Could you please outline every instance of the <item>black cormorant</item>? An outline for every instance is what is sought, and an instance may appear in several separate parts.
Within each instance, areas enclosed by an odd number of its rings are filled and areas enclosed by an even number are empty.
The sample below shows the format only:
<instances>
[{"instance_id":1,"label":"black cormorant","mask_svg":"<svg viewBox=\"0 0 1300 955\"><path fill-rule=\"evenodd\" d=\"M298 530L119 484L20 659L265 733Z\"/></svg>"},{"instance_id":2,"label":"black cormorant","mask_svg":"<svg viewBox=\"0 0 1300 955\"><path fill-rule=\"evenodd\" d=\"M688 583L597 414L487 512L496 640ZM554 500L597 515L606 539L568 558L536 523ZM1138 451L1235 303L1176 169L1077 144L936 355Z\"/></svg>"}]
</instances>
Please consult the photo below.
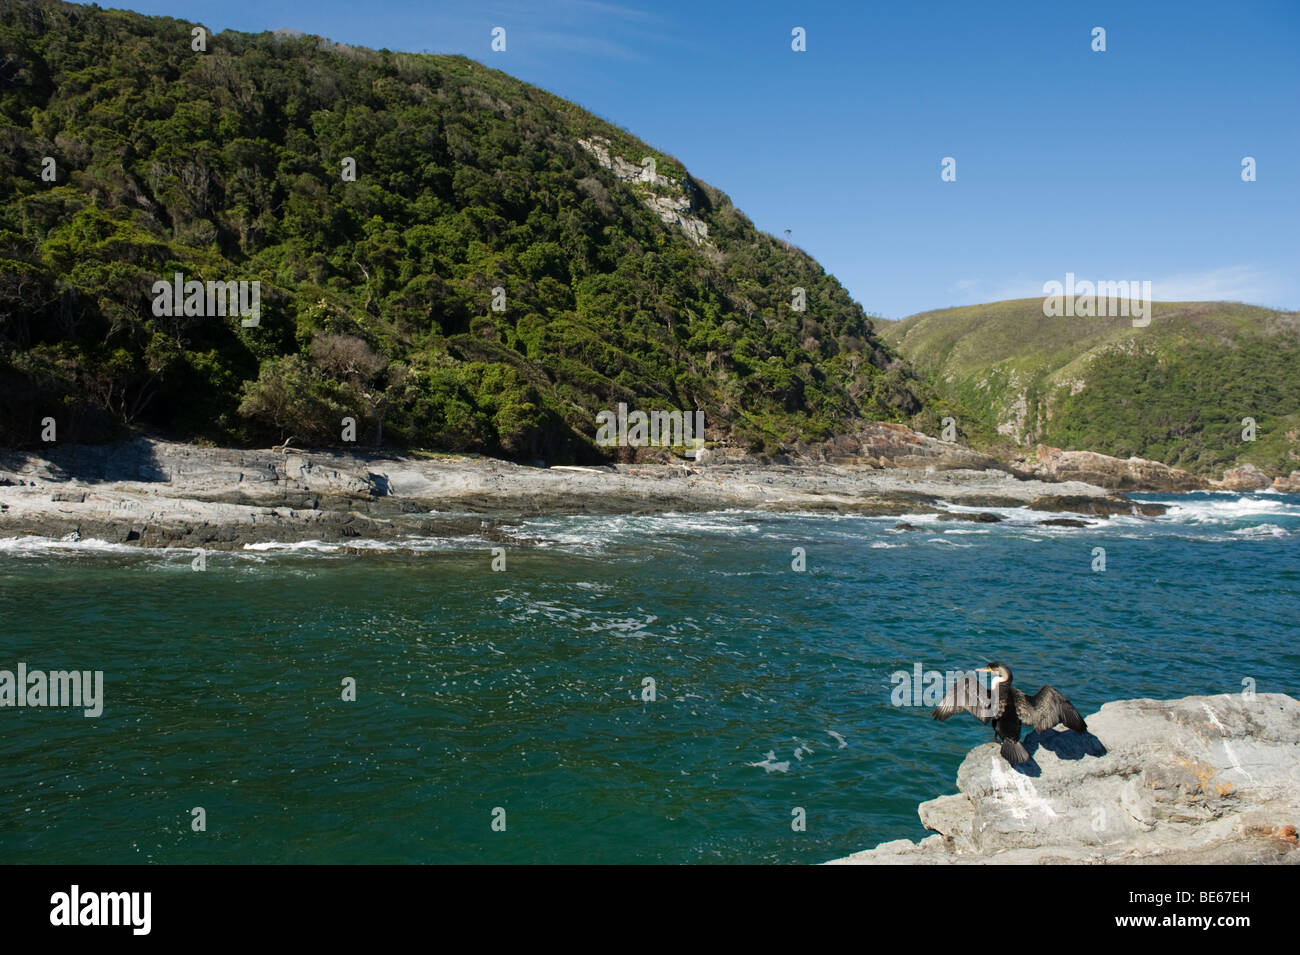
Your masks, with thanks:
<instances>
[{"instance_id":1,"label":"black cormorant","mask_svg":"<svg viewBox=\"0 0 1300 955\"><path fill-rule=\"evenodd\" d=\"M933 718L942 721L962 711L969 712L982 722L993 725L995 738L1001 742L1001 754L1008 763L1019 765L1030 758L1020 741L1021 724L1027 724L1040 732L1061 723L1078 734L1087 732L1086 723L1069 701L1054 687L1045 684L1031 697L1013 686L1011 669L1000 663L994 662L965 675L954 683L933 713ZM980 672L992 673L989 689L985 690L976 674Z\"/></svg>"}]
</instances>

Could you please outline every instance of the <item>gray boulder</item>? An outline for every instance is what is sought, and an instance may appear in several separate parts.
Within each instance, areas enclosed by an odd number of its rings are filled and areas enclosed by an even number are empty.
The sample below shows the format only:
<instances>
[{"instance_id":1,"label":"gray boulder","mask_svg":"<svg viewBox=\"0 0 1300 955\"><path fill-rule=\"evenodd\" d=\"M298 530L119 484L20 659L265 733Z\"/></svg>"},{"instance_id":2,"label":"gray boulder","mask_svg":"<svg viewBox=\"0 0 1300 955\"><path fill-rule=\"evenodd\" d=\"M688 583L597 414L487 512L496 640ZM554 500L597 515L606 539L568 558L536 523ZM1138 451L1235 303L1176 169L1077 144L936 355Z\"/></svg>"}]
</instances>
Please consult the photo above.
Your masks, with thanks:
<instances>
[{"instance_id":1,"label":"gray boulder","mask_svg":"<svg viewBox=\"0 0 1300 955\"><path fill-rule=\"evenodd\" d=\"M1300 862L1296 833L1300 818L1300 703L1284 694L1228 694L1163 701L1143 699L1111 702L1086 718L1090 732L1082 736L1060 728L1030 735L1024 740L1031 762L1015 769L1002 760L993 742L976 748L964 760L957 773L958 792L920 804L921 823L938 834L915 843L900 839L834 862L844 864L1111 862L1214 863Z\"/></svg>"}]
</instances>

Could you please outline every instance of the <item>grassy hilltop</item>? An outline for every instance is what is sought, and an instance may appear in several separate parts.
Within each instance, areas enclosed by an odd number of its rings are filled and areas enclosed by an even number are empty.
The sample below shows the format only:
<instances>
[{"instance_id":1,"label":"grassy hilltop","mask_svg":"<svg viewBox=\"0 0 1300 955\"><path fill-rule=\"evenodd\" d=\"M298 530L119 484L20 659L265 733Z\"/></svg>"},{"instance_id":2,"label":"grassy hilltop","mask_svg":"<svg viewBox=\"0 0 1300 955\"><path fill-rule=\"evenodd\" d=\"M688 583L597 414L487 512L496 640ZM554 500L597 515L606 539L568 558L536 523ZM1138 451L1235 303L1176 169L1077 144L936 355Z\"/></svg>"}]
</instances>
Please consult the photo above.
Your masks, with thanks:
<instances>
[{"instance_id":1,"label":"grassy hilltop","mask_svg":"<svg viewBox=\"0 0 1300 955\"><path fill-rule=\"evenodd\" d=\"M1211 476L1236 463L1252 463L1278 474L1300 465L1300 315L1233 303L1154 303L1150 325L1136 328L1127 317L1045 317L1040 297L933 311L882 326L881 334L956 408L960 430L977 444L1007 448L1042 443L1074 450L1091 450L1123 457L1138 455ZM1242 418L1255 418L1258 438L1253 442L1242 441Z\"/></svg>"}]
</instances>

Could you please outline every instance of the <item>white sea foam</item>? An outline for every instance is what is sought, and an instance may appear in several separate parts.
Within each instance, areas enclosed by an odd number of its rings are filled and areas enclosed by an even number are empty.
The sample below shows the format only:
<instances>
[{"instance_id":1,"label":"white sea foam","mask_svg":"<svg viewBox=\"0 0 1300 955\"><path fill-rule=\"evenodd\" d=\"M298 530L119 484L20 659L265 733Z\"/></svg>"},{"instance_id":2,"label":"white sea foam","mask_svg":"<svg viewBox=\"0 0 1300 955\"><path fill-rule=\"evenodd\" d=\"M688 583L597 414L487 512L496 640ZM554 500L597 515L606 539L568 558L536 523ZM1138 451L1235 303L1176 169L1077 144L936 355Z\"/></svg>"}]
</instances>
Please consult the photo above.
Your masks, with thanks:
<instances>
[{"instance_id":1,"label":"white sea foam","mask_svg":"<svg viewBox=\"0 0 1300 955\"><path fill-rule=\"evenodd\" d=\"M282 551L314 551L333 552L338 551L341 545L315 540L292 542L268 541L249 543L245 543L242 548L247 551L261 552Z\"/></svg>"},{"instance_id":2,"label":"white sea foam","mask_svg":"<svg viewBox=\"0 0 1300 955\"><path fill-rule=\"evenodd\" d=\"M938 515L934 513L918 513L916 514L905 514L897 518L888 518L891 520L895 520L902 523L916 524L921 523L938 523Z\"/></svg>"},{"instance_id":3,"label":"white sea foam","mask_svg":"<svg viewBox=\"0 0 1300 955\"><path fill-rule=\"evenodd\" d=\"M1068 516L1075 516L1077 512L1062 512L1034 510L1024 506L1010 507L979 507L951 504L946 507L949 512L957 514L992 514L1001 518L1000 524L1011 526L1036 525L1039 521Z\"/></svg>"},{"instance_id":4,"label":"white sea foam","mask_svg":"<svg viewBox=\"0 0 1300 955\"><path fill-rule=\"evenodd\" d=\"M488 543L485 538L476 535L455 537L415 537L392 540L352 539L345 542L327 542L319 540L291 541L264 541L243 544L243 550L252 552L321 553L328 554L348 550L364 550L378 553L389 552L435 552L486 547Z\"/></svg>"},{"instance_id":5,"label":"white sea foam","mask_svg":"<svg viewBox=\"0 0 1300 955\"><path fill-rule=\"evenodd\" d=\"M47 556L53 553L139 553L145 550L153 550L127 544L112 542L91 538L71 540L28 535L24 536L0 539L0 552L9 556Z\"/></svg>"},{"instance_id":6,"label":"white sea foam","mask_svg":"<svg viewBox=\"0 0 1300 955\"><path fill-rule=\"evenodd\" d=\"M634 617L614 618L607 618L595 620L586 628L587 632L614 632L621 636L636 637L651 636L650 632L646 628L658 620L657 615L647 614L643 620Z\"/></svg>"},{"instance_id":7,"label":"white sea foam","mask_svg":"<svg viewBox=\"0 0 1300 955\"><path fill-rule=\"evenodd\" d=\"M1266 523L1264 524L1235 529L1228 533L1242 537L1281 537L1288 536L1288 531L1276 524Z\"/></svg>"},{"instance_id":8,"label":"white sea foam","mask_svg":"<svg viewBox=\"0 0 1300 955\"><path fill-rule=\"evenodd\" d=\"M1220 497L1213 499L1187 499L1169 502L1164 519L1181 523L1206 524L1222 524L1239 522L1267 516L1288 517L1300 517L1300 506L1289 501L1279 494L1266 496L1250 495L1240 495L1227 499Z\"/></svg>"},{"instance_id":9,"label":"white sea foam","mask_svg":"<svg viewBox=\"0 0 1300 955\"><path fill-rule=\"evenodd\" d=\"M766 773L779 772L785 773L789 771L790 761L776 761L776 755L773 750L769 750L765 755L764 759L758 762L747 763L747 765L753 767L760 767L764 769Z\"/></svg>"},{"instance_id":10,"label":"white sea foam","mask_svg":"<svg viewBox=\"0 0 1300 955\"><path fill-rule=\"evenodd\" d=\"M672 534L713 534L729 536L759 535L763 529L759 517L772 518L752 511L718 511L694 513L669 513L649 515L588 515L569 517L534 518L504 529L504 533L518 539L534 542L540 547L557 547L599 554L609 545L624 542L659 539Z\"/></svg>"}]
</instances>

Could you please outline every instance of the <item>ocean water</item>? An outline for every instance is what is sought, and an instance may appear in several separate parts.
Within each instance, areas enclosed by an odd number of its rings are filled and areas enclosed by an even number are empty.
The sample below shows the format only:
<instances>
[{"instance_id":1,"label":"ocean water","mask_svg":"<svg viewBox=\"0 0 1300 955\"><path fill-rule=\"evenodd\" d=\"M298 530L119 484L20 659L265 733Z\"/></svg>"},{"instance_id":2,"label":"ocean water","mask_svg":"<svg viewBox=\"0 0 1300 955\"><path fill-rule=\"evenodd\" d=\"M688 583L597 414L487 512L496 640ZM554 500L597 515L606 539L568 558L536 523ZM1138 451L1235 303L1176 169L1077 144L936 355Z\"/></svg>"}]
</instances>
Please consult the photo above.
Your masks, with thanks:
<instances>
[{"instance_id":1,"label":"ocean water","mask_svg":"<svg viewBox=\"0 0 1300 955\"><path fill-rule=\"evenodd\" d=\"M903 517L920 530L894 531L895 519L732 512L682 515L529 519L512 526L505 571L491 570L493 542L468 538L412 542L408 551L374 547L362 555L310 544L209 553L205 572L191 569L192 553L25 539L0 541L0 668L103 670L105 707L98 719L72 709L0 708L0 856L8 863L820 862L899 837L923 838L916 804L953 790L957 765L990 731L966 716L938 725L925 707L891 706L895 671L964 669L1001 659L1027 691L1051 681L1086 715L1110 699L1256 690L1300 695L1300 501L1279 494L1140 495L1173 506L1161 519L1115 518L1081 529L1037 527L1046 514L1002 508L1003 524L941 523L922 515ZM193 808L205 809L206 832L191 830ZM792 548L805 549L806 571L792 570ZM341 699L344 678L356 680L356 702ZM1093 570L1095 547L1105 548L1106 570ZM804 810L806 831L792 829L795 809ZM643 701L646 678L654 679L655 700Z\"/></svg>"}]
</instances>

